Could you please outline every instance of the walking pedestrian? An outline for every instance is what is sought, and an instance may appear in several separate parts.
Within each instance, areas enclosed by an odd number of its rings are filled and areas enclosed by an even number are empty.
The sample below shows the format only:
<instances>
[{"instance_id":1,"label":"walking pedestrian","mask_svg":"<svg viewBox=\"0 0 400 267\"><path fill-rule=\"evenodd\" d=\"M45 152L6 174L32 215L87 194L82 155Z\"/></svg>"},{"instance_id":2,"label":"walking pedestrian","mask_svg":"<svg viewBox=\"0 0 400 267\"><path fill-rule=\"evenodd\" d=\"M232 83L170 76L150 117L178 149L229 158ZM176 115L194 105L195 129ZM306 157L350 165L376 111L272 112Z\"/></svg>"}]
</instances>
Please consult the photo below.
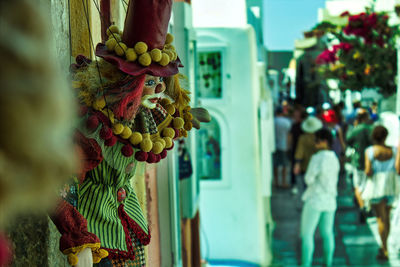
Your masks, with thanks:
<instances>
[{"instance_id":1,"label":"walking pedestrian","mask_svg":"<svg viewBox=\"0 0 400 267\"><path fill-rule=\"evenodd\" d=\"M357 117L354 123L354 127L348 131L346 138L347 144L353 148L354 150L350 158L352 169L352 173L353 183L355 198L360 208L360 209L364 210L364 203L361 197L361 193L365 185L366 177L364 170L365 166L365 157L364 157L366 148L372 145L371 135L372 129L372 125L369 123L370 121L369 113L364 109L359 109ZM362 212L360 218L365 221L365 213Z\"/></svg>"},{"instance_id":2,"label":"walking pedestrian","mask_svg":"<svg viewBox=\"0 0 400 267\"><path fill-rule=\"evenodd\" d=\"M397 193L397 178L395 168L396 148L385 145L385 142L388 135L388 130L383 126L377 125L372 132L372 140L375 145L368 147L365 151L365 173L368 177L366 183L365 188L362 195L365 205L373 207L371 208L376 212L379 234L382 242L381 247L378 252L377 258L381 260L388 260L388 254L387 241L390 230L390 212Z\"/></svg>"},{"instance_id":3,"label":"walking pedestrian","mask_svg":"<svg viewBox=\"0 0 400 267\"><path fill-rule=\"evenodd\" d=\"M315 132L316 141L315 145L318 150L316 154L312 156L311 160L305 175L305 180L307 188L302 198L304 202L301 218L302 261L302 266L311 266L314 249L314 234L318 225L323 240L324 254L324 263L327 267L332 265L335 246L334 231L334 219L337 206L336 202L337 190L337 185L340 167L339 161L335 153L332 149L333 138L330 130L326 129L322 129Z\"/></svg>"},{"instance_id":4,"label":"walking pedestrian","mask_svg":"<svg viewBox=\"0 0 400 267\"><path fill-rule=\"evenodd\" d=\"M293 114L293 120L291 128L289 134L289 141L290 152L291 170L290 174L291 178L292 191L293 195L298 193L298 189L296 185L296 174L294 173L295 159L295 154L298 141L300 137L304 132L302 128L302 123L307 116L307 114L302 106L297 106L294 111Z\"/></svg>"},{"instance_id":5,"label":"walking pedestrian","mask_svg":"<svg viewBox=\"0 0 400 267\"><path fill-rule=\"evenodd\" d=\"M307 119L302 122L301 127L304 133L299 137L298 143L296 147L295 156L295 161L293 171L296 176L296 182L298 189L301 194L304 190L304 175L307 169L307 167L312 156L316 152L315 143L315 137L314 133L318 130L322 128L322 122L317 118L313 116L309 116Z\"/></svg>"},{"instance_id":6,"label":"walking pedestrian","mask_svg":"<svg viewBox=\"0 0 400 267\"><path fill-rule=\"evenodd\" d=\"M291 126L291 121L285 117L282 107L278 107L276 110L276 116L274 120L275 130L275 142L276 150L273 155L274 169L274 182L275 186L279 187L288 188L289 186L286 180L287 179L288 151L288 136ZM280 166L281 168L281 178L282 182L279 184L279 171Z\"/></svg>"}]
</instances>

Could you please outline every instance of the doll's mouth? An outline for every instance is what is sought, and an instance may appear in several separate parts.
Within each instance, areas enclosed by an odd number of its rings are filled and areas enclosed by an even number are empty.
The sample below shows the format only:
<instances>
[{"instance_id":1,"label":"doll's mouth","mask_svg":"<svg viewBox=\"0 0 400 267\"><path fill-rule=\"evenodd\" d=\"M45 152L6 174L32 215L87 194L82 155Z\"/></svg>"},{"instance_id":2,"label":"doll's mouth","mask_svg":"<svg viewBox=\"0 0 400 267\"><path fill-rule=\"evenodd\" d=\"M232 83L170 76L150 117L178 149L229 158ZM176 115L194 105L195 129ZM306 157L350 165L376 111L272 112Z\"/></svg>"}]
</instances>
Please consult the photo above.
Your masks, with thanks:
<instances>
[{"instance_id":1,"label":"doll's mouth","mask_svg":"<svg viewBox=\"0 0 400 267\"><path fill-rule=\"evenodd\" d=\"M160 98L152 98L148 100L153 103L157 103L158 102Z\"/></svg>"}]
</instances>

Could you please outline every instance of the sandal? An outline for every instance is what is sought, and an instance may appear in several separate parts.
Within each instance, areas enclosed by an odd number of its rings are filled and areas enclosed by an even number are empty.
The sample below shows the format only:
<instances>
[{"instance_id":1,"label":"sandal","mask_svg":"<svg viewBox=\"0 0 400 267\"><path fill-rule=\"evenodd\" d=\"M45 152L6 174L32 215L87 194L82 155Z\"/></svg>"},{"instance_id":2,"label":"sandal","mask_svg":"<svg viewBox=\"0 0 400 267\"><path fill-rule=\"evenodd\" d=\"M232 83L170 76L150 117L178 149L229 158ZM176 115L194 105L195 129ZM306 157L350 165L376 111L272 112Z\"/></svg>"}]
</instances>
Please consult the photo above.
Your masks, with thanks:
<instances>
[{"instance_id":1,"label":"sandal","mask_svg":"<svg viewBox=\"0 0 400 267\"><path fill-rule=\"evenodd\" d=\"M378 251L378 253L376 257L378 260L387 261L388 259L388 254L387 250L386 252L382 249L384 248L380 248Z\"/></svg>"}]
</instances>

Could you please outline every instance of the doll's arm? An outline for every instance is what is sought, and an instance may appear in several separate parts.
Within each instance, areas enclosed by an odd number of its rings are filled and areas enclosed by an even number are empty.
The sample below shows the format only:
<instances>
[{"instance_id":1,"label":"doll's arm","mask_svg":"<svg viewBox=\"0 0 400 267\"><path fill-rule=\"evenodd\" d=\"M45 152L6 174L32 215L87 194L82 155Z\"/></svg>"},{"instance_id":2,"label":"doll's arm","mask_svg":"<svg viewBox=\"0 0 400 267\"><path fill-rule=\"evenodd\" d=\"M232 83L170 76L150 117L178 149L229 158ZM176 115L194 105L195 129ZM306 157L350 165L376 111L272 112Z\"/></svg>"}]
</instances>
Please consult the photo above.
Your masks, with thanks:
<instances>
[{"instance_id":1,"label":"doll's arm","mask_svg":"<svg viewBox=\"0 0 400 267\"><path fill-rule=\"evenodd\" d=\"M54 214L50 216L52 220L61 234L60 245L60 249L64 254L68 255L68 260L71 265L76 265L78 262L77 254L87 248L92 249L93 259L93 263L98 263L100 260L108 255L107 251L100 248L100 240L95 234L88 232L86 219L70 204L62 199L57 207Z\"/></svg>"},{"instance_id":2,"label":"doll's arm","mask_svg":"<svg viewBox=\"0 0 400 267\"><path fill-rule=\"evenodd\" d=\"M193 116L192 123L194 128L199 129L200 129L200 123L203 122L209 122L211 121L211 117L206 109L202 108L193 108L189 111L191 112Z\"/></svg>"},{"instance_id":3,"label":"doll's arm","mask_svg":"<svg viewBox=\"0 0 400 267\"><path fill-rule=\"evenodd\" d=\"M92 249L93 263L98 263L103 258L107 256L108 252L100 248L100 240L95 234L88 232L86 219L83 217L75 207L65 200L61 200L51 218L59 231L61 235L60 244L60 249L64 254L68 255L68 260L71 265L76 265L78 262L78 254L83 251L87 251L87 248ZM86 138L83 134L76 130L75 138L75 142L80 151L79 156L81 164L81 170L78 176L80 182L82 183L87 172L95 168L103 159L100 147L94 139Z\"/></svg>"}]
</instances>

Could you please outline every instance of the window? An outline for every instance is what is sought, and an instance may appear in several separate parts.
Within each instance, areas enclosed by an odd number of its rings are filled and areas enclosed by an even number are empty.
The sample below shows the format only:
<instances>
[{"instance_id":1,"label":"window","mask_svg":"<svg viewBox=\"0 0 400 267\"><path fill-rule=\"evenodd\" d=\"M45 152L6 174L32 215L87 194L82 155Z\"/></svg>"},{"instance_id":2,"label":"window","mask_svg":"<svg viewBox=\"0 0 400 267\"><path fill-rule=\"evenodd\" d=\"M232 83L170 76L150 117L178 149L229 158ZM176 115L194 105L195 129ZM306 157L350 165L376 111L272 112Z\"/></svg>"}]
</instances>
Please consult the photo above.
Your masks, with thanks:
<instances>
[{"instance_id":1,"label":"window","mask_svg":"<svg viewBox=\"0 0 400 267\"><path fill-rule=\"evenodd\" d=\"M198 52L198 64L199 84L198 97L203 98L222 98L222 53L213 51L211 52Z\"/></svg>"}]
</instances>

